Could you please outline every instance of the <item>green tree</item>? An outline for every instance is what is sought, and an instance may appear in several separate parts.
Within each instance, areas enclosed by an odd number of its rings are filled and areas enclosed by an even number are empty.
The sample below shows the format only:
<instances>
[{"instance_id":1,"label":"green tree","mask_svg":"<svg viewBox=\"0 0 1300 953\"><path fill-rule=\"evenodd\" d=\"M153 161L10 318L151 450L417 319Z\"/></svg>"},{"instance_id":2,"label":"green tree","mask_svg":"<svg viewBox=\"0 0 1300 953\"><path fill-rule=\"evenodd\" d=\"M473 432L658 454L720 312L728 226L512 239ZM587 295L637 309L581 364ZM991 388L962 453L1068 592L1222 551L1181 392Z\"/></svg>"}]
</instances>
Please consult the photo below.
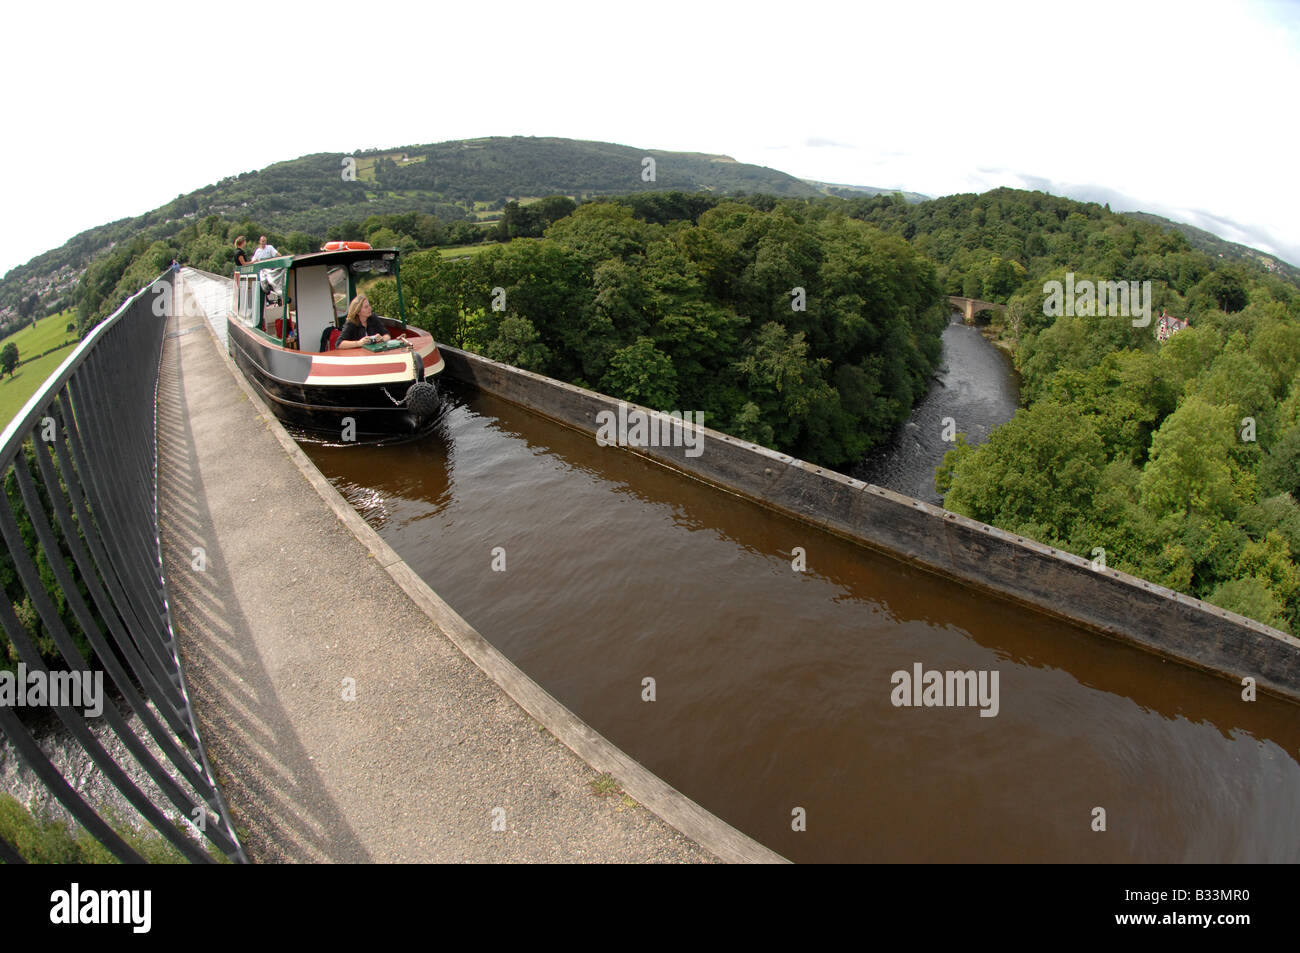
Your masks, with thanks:
<instances>
[{"instance_id":1,"label":"green tree","mask_svg":"<svg viewBox=\"0 0 1300 953\"><path fill-rule=\"evenodd\" d=\"M1257 578L1249 577L1225 581L1210 593L1206 600L1212 604L1290 633L1291 629L1287 621L1284 607L1280 605L1266 584Z\"/></svg>"},{"instance_id":2,"label":"green tree","mask_svg":"<svg viewBox=\"0 0 1300 953\"><path fill-rule=\"evenodd\" d=\"M1086 539L1096 523L1093 499L1106 465L1102 442L1090 420L1055 402L1043 402L1021 410L972 453L959 447L944 458L950 485L944 507L978 520L1064 548L1072 538Z\"/></svg>"},{"instance_id":3,"label":"green tree","mask_svg":"<svg viewBox=\"0 0 1300 953\"><path fill-rule=\"evenodd\" d=\"M639 337L634 343L618 350L610 359L609 368L600 383L601 390L608 395L658 410L669 411L677 409L677 382L676 373L670 357L656 348L651 338Z\"/></svg>"},{"instance_id":4,"label":"green tree","mask_svg":"<svg viewBox=\"0 0 1300 953\"><path fill-rule=\"evenodd\" d=\"M1222 348L1222 342L1213 328L1193 326L1177 333L1160 348L1160 360L1167 370L1166 374L1176 392L1181 392L1188 381L1193 380L1209 367Z\"/></svg>"},{"instance_id":5,"label":"green tree","mask_svg":"<svg viewBox=\"0 0 1300 953\"><path fill-rule=\"evenodd\" d=\"M1300 496L1300 425L1290 425L1273 444L1261 462L1259 469L1259 480L1261 492L1267 494L1288 493L1294 496Z\"/></svg>"},{"instance_id":6,"label":"green tree","mask_svg":"<svg viewBox=\"0 0 1300 953\"><path fill-rule=\"evenodd\" d=\"M1237 446L1237 422L1233 409L1213 404L1198 396L1190 396L1164 422L1153 438L1150 459L1143 473L1139 489L1143 505L1156 515L1178 512L1193 513L1231 520L1243 503L1254 500L1254 475L1243 471L1234 456Z\"/></svg>"},{"instance_id":7,"label":"green tree","mask_svg":"<svg viewBox=\"0 0 1300 953\"><path fill-rule=\"evenodd\" d=\"M571 214L556 221L546 232L547 238L566 248L590 266L627 259L644 252L646 244L662 232L661 228L649 225L635 218L632 209L621 205L602 203L593 203L581 207Z\"/></svg>"},{"instance_id":8,"label":"green tree","mask_svg":"<svg viewBox=\"0 0 1300 953\"><path fill-rule=\"evenodd\" d=\"M1289 386L1300 367L1300 324L1269 321L1255 333L1250 343L1250 354L1269 375L1274 397L1279 398L1286 394Z\"/></svg>"},{"instance_id":9,"label":"green tree","mask_svg":"<svg viewBox=\"0 0 1300 953\"><path fill-rule=\"evenodd\" d=\"M418 248L418 244L410 235L397 233L387 226L383 226L369 233L368 241L374 248L396 248L402 251L413 251Z\"/></svg>"},{"instance_id":10,"label":"green tree","mask_svg":"<svg viewBox=\"0 0 1300 953\"><path fill-rule=\"evenodd\" d=\"M540 373L547 373L550 356L549 349L540 341L537 331L528 319L520 316L509 316L502 321L497 339L491 342L486 349L486 356L493 360Z\"/></svg>"},{"instance_id":11,"label":"green tree","mask_svg":"<svg viewBox=\"0 0 1300 953\"><path fill-rule=\"evenodd\" d=\"M1286 538L1281 531L1274 529L1268 532L1263 540L1249 542L1244 546L1236 568L1237 578L1255 577L1264 583L1280 605L1286 607L1288 616L1294 618L1296 609L1300 604L1300 572L1293 560L1293 555Z\"/></svg>"},{"instance_id":12,"label":"green tree","mask_svg":"<svg viewBox=\"0 0 1300 953\"><path fill-rule=\"evenodd\" d=\"M1232 408L1234 417L1239 422L1248 416L1255 420L1256 440L1258 445L1267 448L1276 438L1276 402L1273 394L1271 377L1246 350L1244 336L1239 333L1233 335L1207 371L1188 389L1213 404Z\"/></svg>"},{"instance_id":13,"label":"green tree","mask_svg":"<svg viewBox=\"0 0 1300 953\"><path fill-rule=\"evenodd\" d=\"M731 434L739 438L759 445L771 447L774 442L774 432L772 427L763 421L761 409L753 402L746 402L733 418L731 425L728 429Z\"/></svg>"},{"instance_id":14,"label":"green tree","mask_svg":"<svg viewBox=\"0 0 1300 953\"><path fill-rule=\"evenodd\" d=\"M9 341L0 351L0 368L4 373L8 373L12 378L19 360L19 352L15 342Z\"/></svg>"},{"instance_id":15,"label":"green tree","mask_svg":"<svg viewBox=\"0 0 1300 953\"><path fill-rule=\"evenodd\" d=\"M1254 540L1263 538L1271 531L1276 531L1283 536L1292 554L1300 553L1300 506L1290 494L1281 493L1244 508L1238 515L1238 523Z\"/></svg>"},{"instance_id":16,"label":"green tree","mask_svg":"<svg viewBox=\"0 0 1300 953\"><path fill-rule=\"evenodd\" d=\"M498 226L497 235L499 241L506 241L516 238L541 238L548 224L539 203L523 205L516 201L510 201L506 206Z\"/></svg>"},{"instance_id":17,"label":"green tree","mask_svg":"<svg viewBox=\"0 0 1300 953\"><path fill-rule=\"evenodd\" d=\"M1026 270L1019 262L1004 259L994 255L988 262L983 270L980 299L998 302L1004 300L1015 291L1025 278Z\"/></svg>"},{"instance_id":18,"label":"green tree","mask_svg":"<svg viewBox=\"0 0 1300 953\"><path fill-rule=\"evenodd\" d=\"M289 254L299 255L319 250L320 242L307 233L300 231L296 231L289 234L285 242L285 246L281 250Z\"/></svg>"},{"instance_id":19,"label":"green tree","mask_svg":"<svg viewBox=\"0 0 1300 953\"><path fill-rule=\"evenodd\" d=\"M1197 284L1194 293L1203 296L1225 313L1232 313L1240 311L1247 305L1248 298L1244 282L1239 274L1231 270L1215 270Z\"/></svg>"},{"instance_id":20,"label":"green tree","mask_svg":"<svg viewBox=\"0 0 1300 953\"><path fill-rule=\"evenodd\" d=\"M764 324L744 348L745 356L734 365L746 397L760 409L762 422L772 429L775 445L802 458L838 466L860 457L869 442L845 412L839 394L821 375L830 365L829 359L811 357L803 331L791 333L776 321Z\"/></svg>"},{"instance_id":21,"label":"green tree","mask_svg":"<svg viewBox=\"0 0 1300 953\"><path fill-rule=\"evenodd\" d=\"M952 487L956 472L964 461L975 452L975 448L970 445L964 432L960 432L955 435L954 447L945 453L940 465L936 468L934 481L935 491L941 495L946 495Z\"/></svg>"}]
</instances>

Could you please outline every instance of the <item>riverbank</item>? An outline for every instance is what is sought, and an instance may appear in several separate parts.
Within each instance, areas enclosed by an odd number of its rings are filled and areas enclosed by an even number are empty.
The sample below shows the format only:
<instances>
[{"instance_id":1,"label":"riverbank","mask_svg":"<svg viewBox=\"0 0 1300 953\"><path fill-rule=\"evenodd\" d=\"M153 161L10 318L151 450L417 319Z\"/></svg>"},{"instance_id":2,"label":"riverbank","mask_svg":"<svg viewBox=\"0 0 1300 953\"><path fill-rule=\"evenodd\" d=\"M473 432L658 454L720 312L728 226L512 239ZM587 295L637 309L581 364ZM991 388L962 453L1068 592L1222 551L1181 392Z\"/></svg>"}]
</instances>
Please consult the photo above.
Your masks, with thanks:
<instances>
[{"instance_id":1,"label":"riverbank","mask_svg":"<svg viewBox=\"0 0 1300 953\"><path fill-rule=\"evenodd\" d=\"M976 326L986 341L1003 353L1011 362L1014 368L1017 343L1006 338L1001 327L990 324Z\"/></svg>"}]
</instances>

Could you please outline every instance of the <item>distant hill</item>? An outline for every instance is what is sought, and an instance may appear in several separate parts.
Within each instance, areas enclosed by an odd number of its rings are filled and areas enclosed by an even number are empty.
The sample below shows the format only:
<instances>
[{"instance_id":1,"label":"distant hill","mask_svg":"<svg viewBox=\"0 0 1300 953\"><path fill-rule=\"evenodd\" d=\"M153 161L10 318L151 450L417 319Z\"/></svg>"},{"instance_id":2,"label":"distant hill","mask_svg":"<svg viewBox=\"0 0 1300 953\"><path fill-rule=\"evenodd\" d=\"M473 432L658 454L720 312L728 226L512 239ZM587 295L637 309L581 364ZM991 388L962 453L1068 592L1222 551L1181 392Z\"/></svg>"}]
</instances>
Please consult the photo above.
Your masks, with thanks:
<instances>
[{"instance_id":1,"label":"distant hill","mask_svg":"<svg viewBox=\"0 0 1300 953\"><path fill-rule=\"evenodd\" d=\"M41 313L66 300L89 260L123 240L168 238L190 221L212 214L254 222L262 229L323 235L328 228L346 220L362 221L370 215L416 211L433 214L446 223L497 217L507 201L563 194L578 199L642 191L743 192L799 197L820 195L818 189L786 173L737 161L728 156L677 152L558 138L492 137L382 150L313 154L237 175L196 190L146 214L89 229L63 245L11 270L0 283L0 322L15 317L23 301L38 296ZM653 178L645 158L654 159Z\"/></svg>"},{"instance_id":2,"label":"distant hill","mask_svg":"<svg viewBox=\"0 0 1300 953\"><path fill-rule=\"evenodd\" d=\"M607 143L556 138L498 137L457 141L400 150L408 160L375 168L380 182L390 189L426 189L441 193L450 201L461 203L567 194L576 198L588 195L621 194L642 190L659 190L731 192L744 191L787 196L811 196L817 192L800 179L770 168L741 163L728 156L645 149ZM650 181L643 160L648 157L655 159L654 177Z\"/></svg>"},{"instance_id":3,"label":"distant hill","mask_svg":"<svg viewBox=\"0 0 1300 953\"><path fill-rule=\"evenodd\" d=\"M866 186L822 182L805 179L804 181L822 194L844 198L850 198L863 195L872 196L883 194L900 194L909 204L917 204L931 200L932 196L896 189L889 189Z\"/></svg>"},{"instance_id":4,"label":"distant hill","mask_svg":"<svg viewBox=\"0 0 1300 953\"><path fill-rule=\"evenodd\" d=\"M1228 241L1202 229L1186 224L1173 221L1155 214L1143 212L1122 213L1139 220L1159 225L1165 228L1177 231L1185 236L1193 247L1213 256L1234 260L1256 262L1275 274L1279 274L1300 284L1300 268L1280 259L1245 245Z\"/></svg>"}]
</instances>

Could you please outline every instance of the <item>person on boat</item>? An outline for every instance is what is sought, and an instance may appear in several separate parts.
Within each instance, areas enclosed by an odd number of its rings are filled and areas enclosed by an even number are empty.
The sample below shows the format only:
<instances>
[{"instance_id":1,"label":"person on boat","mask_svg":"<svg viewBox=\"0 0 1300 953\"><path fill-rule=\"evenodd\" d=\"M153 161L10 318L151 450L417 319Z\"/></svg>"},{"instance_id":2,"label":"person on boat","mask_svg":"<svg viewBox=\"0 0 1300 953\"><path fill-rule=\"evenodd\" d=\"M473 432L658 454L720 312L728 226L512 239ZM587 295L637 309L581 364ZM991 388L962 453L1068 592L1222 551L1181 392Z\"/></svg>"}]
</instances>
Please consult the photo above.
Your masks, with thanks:
<instances>
[{"instance_id":1,"label":"person on boat","mask_svg":"<svg viewBox=\"0 0 1300 953\"><path fill-rule=\"evenodd\" d=\"M254 262L269 258L279 257L279 252L273 245L269 244L265 234L259 237L257 250L253 252L252 261Z\"/></svg>"},{"instance_id":2,"label":"person on boat","mask_svg":"<svg viewBox=\"0 0 1300 953\"><path fill-rule=\"evenodd\" d=\"M365 295L357 295L349 305L347 317L335 346L338 349L360 348L367 344L390 341L391 337L386 333L383 323L373 315L370 303Z\"/></svg>"},{"instance_id":3,"label":"person on boat","mask_svg":"<svg viewBox=\"0 0 1300 953\"><path fill-rule=\"evenodd\" d=\"M246 237L240 234L235 241L235 263L237 267L243 266L249 264L250 259L244 248L246 241Z\"/></svg>"}]
</instances>

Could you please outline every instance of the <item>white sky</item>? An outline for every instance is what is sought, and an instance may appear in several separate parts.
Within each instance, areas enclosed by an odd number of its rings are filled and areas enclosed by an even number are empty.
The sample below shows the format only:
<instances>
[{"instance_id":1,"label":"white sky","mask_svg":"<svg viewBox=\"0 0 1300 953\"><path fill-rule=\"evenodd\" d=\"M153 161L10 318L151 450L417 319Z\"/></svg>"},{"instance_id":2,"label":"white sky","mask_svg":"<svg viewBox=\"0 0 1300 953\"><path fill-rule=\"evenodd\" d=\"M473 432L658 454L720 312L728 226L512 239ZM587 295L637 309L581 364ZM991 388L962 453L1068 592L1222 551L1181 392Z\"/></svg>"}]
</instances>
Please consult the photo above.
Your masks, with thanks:
<instances>
[{"instance_id":1,"label":"white sky","mask_svg":"<svg viewBox=\"0 0 1300 953\"><path fill-rule=\"evenodd\" d=\"M146 211L223 177L314 152L397 146L490 135L558 136L616 142L643 148L721 153L811 179L912 190L935 196L1007 185L1037 188L1175 217L1300 263L1300 201L1296 95L1300 88L1300 4L1006 3L705 2L347 3L272 0L191 6L181 1L91 5L49 1L8 6L5 11L6 145L0 149L0 273L62 243L85 228ZM262 91L289 99L287 114L255 106ZM266 117L250 135L249 109Z\"/></svg>"}]
</instances>

